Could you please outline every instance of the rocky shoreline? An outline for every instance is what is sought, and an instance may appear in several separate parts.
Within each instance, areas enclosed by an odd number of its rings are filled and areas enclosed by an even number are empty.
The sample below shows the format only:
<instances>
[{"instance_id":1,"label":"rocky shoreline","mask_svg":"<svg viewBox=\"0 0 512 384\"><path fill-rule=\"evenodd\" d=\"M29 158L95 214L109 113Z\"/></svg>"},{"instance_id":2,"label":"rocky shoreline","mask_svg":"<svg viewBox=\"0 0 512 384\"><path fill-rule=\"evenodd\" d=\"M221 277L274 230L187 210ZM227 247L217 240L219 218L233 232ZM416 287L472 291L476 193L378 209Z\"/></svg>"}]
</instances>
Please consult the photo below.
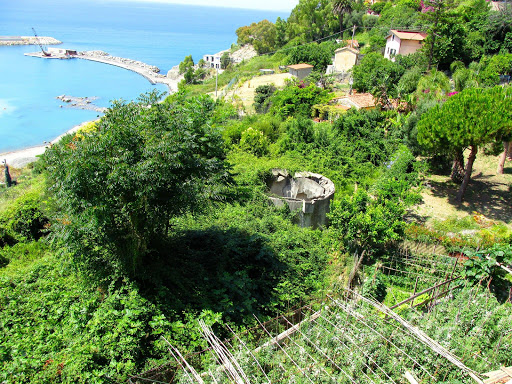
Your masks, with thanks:
<instances>
[{"instance_id":1,"label":"rocky shoreline","mask_svg":"<svg viewBox=\"0 0 512 384\"><path fill-rule=\"evenodd\" d=\"M93 102L99 98L97 97L77 97L66 95L61 95L56 97L56 98L64 103L66 103L65 107L78 109L85 110L90 110L98 112L104 113L108 108L96 106ZM61 105L60 107L62 108L65 106Z\"/></svg>"},{"instance_id":2,"label":"rocky shoreline","mask_svg":"<svg viewBox=\"0 0 512 384\"><path fill-rule=\"evenodd\" d=\"M57 45L62 44L62 42L52 37L39 36L37 40L36 36L0 36L0 46L4 46L27 45L38 45L38 40L39 38L39 42L44 45Z\"/></svg>"}]
</instances>

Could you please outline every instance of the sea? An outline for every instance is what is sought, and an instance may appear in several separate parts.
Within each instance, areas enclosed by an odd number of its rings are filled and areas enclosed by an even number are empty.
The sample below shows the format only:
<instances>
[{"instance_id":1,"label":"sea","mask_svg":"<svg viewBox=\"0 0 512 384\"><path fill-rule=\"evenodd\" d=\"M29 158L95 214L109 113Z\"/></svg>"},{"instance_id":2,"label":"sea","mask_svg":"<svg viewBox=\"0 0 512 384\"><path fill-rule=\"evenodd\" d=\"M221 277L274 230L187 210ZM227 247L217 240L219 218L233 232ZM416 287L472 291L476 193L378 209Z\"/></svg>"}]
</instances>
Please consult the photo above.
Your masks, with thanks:
<instances>
[{"instance_id":1,"label":"sea","mask_svg":"<svg viewBox=\"0 0 512 384\"><path fill-rule=\"evenodd\" d=\"M289 15L283 12L171 4L161 2L109 0L0 0L0 36L31 36L33 27L39 36L51 36L63 42L59 47L77 50L101 50L113 55L141 61L159 67L164 74L190 53L196 63L204 54L212 54L228 48L237 41L235 32L238 27L265 19L274 21L279 17L285 18ZM95 105L108 108L113 100L135 100L139 95L155 88L162 92L167 92L167 85L152 85L143 77L130 71L105 64L76 59L68 60L46 59L24 56L25 52L35 52L39 50L39 46L0 46L0 153L39 145L51 140L82 122L96 119L102 113L65 107L56 97L63 94L76 97L96 97Z\"/></svg>"}]
</instances>

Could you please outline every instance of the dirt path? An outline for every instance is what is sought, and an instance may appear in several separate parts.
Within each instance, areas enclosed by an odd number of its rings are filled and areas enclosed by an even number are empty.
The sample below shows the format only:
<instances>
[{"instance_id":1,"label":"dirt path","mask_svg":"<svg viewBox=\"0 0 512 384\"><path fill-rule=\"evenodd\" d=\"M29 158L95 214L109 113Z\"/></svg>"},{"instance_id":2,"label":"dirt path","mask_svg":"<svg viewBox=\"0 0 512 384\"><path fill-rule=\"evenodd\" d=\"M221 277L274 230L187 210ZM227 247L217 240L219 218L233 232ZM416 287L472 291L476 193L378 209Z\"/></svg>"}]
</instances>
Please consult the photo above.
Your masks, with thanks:
<instances>
[{"instance_id":1,"label":"dirt path","mask_svg":"<svg viewBox=\"0 0 512 384\"><path fill-rule=\"evenodd\" d=\"M252 110L252 106L254 102L255 91L257 87L263 85L274 84L278 88L284 87L286 80L292 78L292 75L288 73L283 73L281 74L276 74L268 75L256 76L242 84L240 87L233 87L225 96L225 100L232 100L235 96L239 97L243 104L246 109Z\"/></svg>"}]
</instances>

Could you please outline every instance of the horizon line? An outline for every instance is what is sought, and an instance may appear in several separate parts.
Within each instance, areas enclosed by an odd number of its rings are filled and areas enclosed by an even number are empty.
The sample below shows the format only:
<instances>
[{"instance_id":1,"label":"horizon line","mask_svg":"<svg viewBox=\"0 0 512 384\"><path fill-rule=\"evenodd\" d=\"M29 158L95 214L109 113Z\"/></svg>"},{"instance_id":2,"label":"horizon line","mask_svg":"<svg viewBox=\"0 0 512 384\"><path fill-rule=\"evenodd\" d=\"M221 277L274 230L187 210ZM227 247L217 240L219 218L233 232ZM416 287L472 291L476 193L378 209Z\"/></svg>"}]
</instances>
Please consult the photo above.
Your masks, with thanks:
<instances>
[{"instance_id":1,"label":"horizon line","mask_svg":"<svg viewBox=\"0 0 512 384\"><path fill-rule=\"evenodd\" d=\"M184 0L106 0L112 2L121 2L144 3L155 3L170 4L187 6L202 7L220 8L233 9L250 10L259 11L266 11L278 13L287 12L291 12L295 6L295 5L290 8L259 8L248 6L244 7L239 5L221 4L217 4L193 3L187 2Z\"/></svg>"}]
</instances>

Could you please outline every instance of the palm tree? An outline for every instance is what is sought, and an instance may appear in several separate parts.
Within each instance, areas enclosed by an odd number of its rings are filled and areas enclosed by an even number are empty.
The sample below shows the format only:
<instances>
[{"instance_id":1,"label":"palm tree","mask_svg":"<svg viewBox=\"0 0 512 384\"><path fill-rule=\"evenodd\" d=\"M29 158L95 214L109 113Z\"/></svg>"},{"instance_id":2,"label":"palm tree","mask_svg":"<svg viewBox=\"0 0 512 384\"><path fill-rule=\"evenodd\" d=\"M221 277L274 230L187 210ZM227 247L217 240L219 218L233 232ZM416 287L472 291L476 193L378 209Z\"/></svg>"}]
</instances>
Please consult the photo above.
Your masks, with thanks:
<instances>
[{"instance_id":1,"label":"palm tree","mask_svg":"<svg viewBox=\"0 0 512 384\"><path fill-rule=\"evenodd\" d=\"M340 36L342 39L343 27L343 18L345 13L348 13L352 11L353 7L353 1L351 0L333 0L333 13L338 16L339 21L340 25Z\"/></svg>"}]
</instances>

